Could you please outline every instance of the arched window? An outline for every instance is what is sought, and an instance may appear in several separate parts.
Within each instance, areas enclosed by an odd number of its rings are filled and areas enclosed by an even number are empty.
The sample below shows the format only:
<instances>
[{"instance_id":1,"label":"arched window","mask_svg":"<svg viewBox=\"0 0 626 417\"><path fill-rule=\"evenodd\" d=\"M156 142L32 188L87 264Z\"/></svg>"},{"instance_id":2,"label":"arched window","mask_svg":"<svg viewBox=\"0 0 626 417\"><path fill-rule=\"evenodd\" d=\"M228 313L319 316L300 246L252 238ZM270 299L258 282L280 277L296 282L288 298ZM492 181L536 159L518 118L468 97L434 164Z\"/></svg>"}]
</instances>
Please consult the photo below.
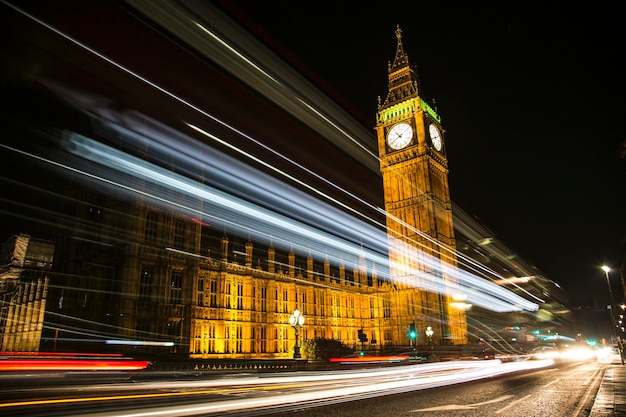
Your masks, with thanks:
<instances>
[{"instance_id":1,"label":"arched window","mask_svg":"<svg viewBox=\"0 0 626 417\"><path fill-rule=\"evenodd\" d=\"M171 304L182 304L182 285L183 275L182 271L171 271L170 295L170 300L169 300Z\"/></svg>"},{"instance_id":2,"label":"arched window","mask_svg":"<svg viewBox=\"0 0 626 417\"><path fill-rule=\"evenodd\" d=\"M147 213L145 226L144 239L144 243L153 245L156 244L157 238L158 215L155 211L151 211Z\"/></svg>"},{"instance_id":3,"label":"arched window","mask_svg":"<svg viewBox=\"0 0 626 417\"><path fill-rule=\"evenodd\" d=\"M138 297L140 301L149 301L151 297L151 289L153 281L153 266L151 265L143 264L141 268L141 273L139 287L139 297Z\"/></svg>"},{"instance_id":4,"label":"arched window","mask_svg":"<svg viewBox=\"0 0 626 417\"><path fill-rule=\"evenodd\" d=\"M177 249L185 250L186 230L186 223L182 220L176 220L175 225L173 246Z\"/></svg>"}]
</instances>

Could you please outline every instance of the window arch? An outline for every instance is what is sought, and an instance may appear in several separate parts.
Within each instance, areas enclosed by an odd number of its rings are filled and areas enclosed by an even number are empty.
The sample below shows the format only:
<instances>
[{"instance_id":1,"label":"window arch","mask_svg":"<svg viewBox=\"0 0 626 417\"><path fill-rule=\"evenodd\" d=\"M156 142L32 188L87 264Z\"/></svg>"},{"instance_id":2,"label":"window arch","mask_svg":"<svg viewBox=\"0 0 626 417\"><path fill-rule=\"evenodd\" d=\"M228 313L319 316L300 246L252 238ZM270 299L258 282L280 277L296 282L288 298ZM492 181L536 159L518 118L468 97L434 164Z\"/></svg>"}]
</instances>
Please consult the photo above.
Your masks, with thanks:
<instances>
[{"instance_id":1,"label":"window arch","mask_svg":"<svg viewBox=\"0 0 626 417\"><path fill-rule=\"evenodd\" d=\"M185 250L186 230L186 224L184 221L179 219L180 220L176 220L174 230L174 239L173 246L177 249Z\"/></svg>"},{"instance_id":2,"label":"window arch","mask_svg":"<svg viewBox=\"0 0 626 417\"><path fill-rule=\"evenodd\" d=\"M146 220L144 234L144 242L147 244L156 244L157 239L158 227L158 214L154 211L149 211L146 216Z\"/></svg>"}]
</instances>

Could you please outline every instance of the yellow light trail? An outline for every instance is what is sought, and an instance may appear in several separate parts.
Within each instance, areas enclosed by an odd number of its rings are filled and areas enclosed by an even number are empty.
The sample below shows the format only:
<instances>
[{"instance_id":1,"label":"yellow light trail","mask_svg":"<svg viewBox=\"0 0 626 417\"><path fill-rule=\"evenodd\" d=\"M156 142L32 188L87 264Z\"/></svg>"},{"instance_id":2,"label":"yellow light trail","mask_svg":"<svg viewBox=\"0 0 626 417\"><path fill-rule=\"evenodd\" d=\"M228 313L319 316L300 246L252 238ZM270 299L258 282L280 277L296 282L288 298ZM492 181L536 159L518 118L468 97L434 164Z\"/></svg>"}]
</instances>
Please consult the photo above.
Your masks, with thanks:
<instances>
[{"instance_id":1,"label":"yellow light trail","mask_svg":"<svg viewBox=\"0 0 626 417\"><path fill-rule=\"evenodd\" d=\"M225 393L240 392L253 390L270 391L280 389L296 388L300 386L306 386L324 384L322 382L315 384L310 383L296 384L288 384L280 386L272 386L233 388L219 388L207 390L163 393L143 394L133 394L109 396L81 398L47 399L24 401L4 403L0 403L0 408L16 407L37 405L56 404L78 403L119 400L140 399L154 398L175 397L198 395L203 395Z\"/></svg>"}]
</instances>

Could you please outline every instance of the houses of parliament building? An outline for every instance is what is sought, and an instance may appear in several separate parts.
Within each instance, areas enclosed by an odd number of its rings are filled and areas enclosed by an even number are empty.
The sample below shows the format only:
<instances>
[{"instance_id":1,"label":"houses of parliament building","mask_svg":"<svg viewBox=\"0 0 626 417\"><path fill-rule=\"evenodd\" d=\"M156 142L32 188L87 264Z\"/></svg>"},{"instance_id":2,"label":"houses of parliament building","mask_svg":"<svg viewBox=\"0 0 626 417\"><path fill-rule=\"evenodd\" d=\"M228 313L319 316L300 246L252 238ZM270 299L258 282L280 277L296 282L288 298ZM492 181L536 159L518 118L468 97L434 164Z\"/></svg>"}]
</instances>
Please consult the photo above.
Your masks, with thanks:
<instances>
[{"instance_id":1,"label":"houses of parliament building","mask_svg":"<svg viewBox=\"0 0 626 417\"><path fill-rule=\"evenodd\" d=\"M455 307L452 293L429 291L419 284L421 274L437 277L441 282L452 281L437 264L456 266L455 242L444 132L438 112L421 98L419 81L404 50L401 28L396 28L396 53L388 68L389 89L379 100L375 125L386 222L389 268L376 264L363 253L358 259L309 255L257 242L249 236L237 235L163 207L151 204L139 196L132 201L88 187L77 177L64 185L60 222L67 234L39 241L35 232L10 238L4 250L3 263L2 351L22 351L113 348L135 352L175 354L191 358L293 358L296 335L289 320L296 308L306 319L299 333L301 340L318 338L335 339L349 346L361 346L360 335L367 335L366 349L376 350L418 344L467 344L468 332L464 310ZM418 338L408 335L410 327L417 330ZM31 275L19 274L27 268Z\"/></svg>"}]
</instances>

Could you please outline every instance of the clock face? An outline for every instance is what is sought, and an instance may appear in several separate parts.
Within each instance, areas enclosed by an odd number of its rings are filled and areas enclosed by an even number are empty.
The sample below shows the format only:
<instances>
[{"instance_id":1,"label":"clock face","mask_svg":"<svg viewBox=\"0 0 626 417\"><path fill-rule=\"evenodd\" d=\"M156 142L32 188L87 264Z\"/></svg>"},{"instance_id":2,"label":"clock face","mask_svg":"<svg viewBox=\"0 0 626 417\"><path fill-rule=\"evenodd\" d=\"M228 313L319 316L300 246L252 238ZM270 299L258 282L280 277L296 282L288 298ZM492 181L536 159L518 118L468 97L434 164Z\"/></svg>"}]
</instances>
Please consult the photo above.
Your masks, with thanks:
<instances>
[{"instance_id":1,"label":"clock face","mask_svg":"<svg viewBox=\"0 0 626 417\"><path fill-rule=\"evenodd\" d=\"M397 150L403 148L409 144L412 139L413 135L413 130L409 124L405 123L401 123L396 125L389 131L387 139L388 143L390 147Z\"/></svg>"},{"instance_id":2,"label":"clock face","mask_svg":"<svg viewBox=\"0 0 626 417\"><path fill-rule=\"evenodd\" d=\"M442 147L442 140L441 135L439 130L434 124L430 124L429 127L429 132L431 140L431 141L433 145L437 151L441 151Z\"/></svg>"}]
</instances>

